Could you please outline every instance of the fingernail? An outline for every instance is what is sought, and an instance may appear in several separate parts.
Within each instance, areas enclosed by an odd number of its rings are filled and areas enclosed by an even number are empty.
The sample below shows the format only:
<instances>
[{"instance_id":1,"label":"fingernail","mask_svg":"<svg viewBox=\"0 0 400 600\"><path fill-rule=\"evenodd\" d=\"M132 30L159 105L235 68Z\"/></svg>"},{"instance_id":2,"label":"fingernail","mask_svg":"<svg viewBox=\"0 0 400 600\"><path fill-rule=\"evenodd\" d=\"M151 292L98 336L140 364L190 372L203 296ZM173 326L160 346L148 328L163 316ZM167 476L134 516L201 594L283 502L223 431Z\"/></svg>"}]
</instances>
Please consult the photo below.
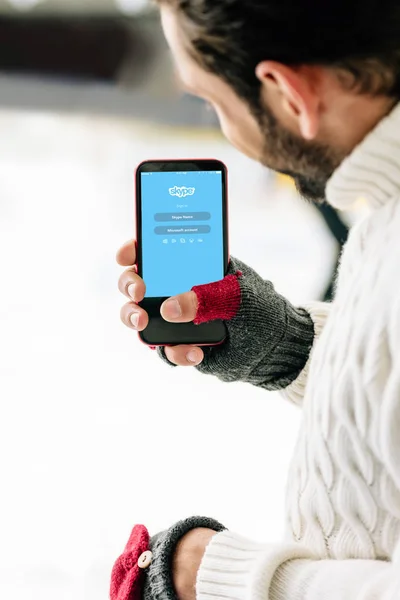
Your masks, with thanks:
<instances>
[{"instance_id":1,"label":"fingernail","mask_svg":"<svg viewBox=\"0 0 400 600\"><path fill-rule=\"evenodd\" d=\"M139 314L137 313L133 313L130 318L131 324L136 328L138 327L139 321Z\"/></svg>"},{"instance_id":2,"label":"fingernail","mask_svg":"<svg viewBox=\"0 0 400 600\"><path fill-rule=\"evenodd\" d=\"M198 351L194 350L191 350L187 355L187 360L192 363L196 365L200 363L201 361L201 357Z\"/></svg>"},{"instance_id":3,"label":"fingernail","mask_svg":"<svg viewBox=\"0 0 400 600\"><path fill-rule=\"evenodd\" d=\"M130 297L134 300L135 299L135 295L136 285L134 284L130 284L127 290Z\"/></svg>"},{"instance_id":4,"label":"fingernail","mask_svg":"<svg viewBox=\"0 0 400 600\"><path fill-rule=\"evenodd\" d=\"M172 319L176 319L182 316L182 311L179 302L175 299L169 299L171 300L166 301L163 308L163 311L166 316Z\"/></svg>"}]
</instances>

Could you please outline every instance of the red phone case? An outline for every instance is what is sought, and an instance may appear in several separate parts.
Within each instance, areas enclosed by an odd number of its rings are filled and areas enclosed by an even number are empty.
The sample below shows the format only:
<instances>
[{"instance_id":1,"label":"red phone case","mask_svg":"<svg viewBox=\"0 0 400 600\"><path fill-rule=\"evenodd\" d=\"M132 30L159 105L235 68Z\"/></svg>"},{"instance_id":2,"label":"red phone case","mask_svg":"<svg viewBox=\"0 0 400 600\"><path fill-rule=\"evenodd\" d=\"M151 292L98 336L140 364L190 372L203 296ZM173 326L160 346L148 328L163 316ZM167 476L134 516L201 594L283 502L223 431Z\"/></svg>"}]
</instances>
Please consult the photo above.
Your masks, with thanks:
<instances>
[{"instance_id":1,"label":"red phone case","mask_svg":"<svg viewBox=\"0 0 400 600\"><path fill-rule=\"evenodd\" d=\"M135 205L134 217L135 239L135 254L137 259L137 247L138 249L137 240L138 229L137 218L137 205L138 201L137 194L137 188L136 184L138 171L142 165L151 162L179 162L205 160L215 160L222 163L226 170L226 183L225 206L227 225L229 224L229 214L228 191L228 169L223 161L214 158L210 159L190 159L186 158L186 159L152 159L145 160L138 164L135 170L134 179L135 197L134 201ZM169 345L160 344L159 346L154 345L149 345L140 337L140 333L138 333L139 340L147 347L154 350L158 347L164 347ZM229 233L229 227L227 226L226 229L227 233L228 259L228 265L230 260ZM195 344L199 347L204 346L217 346L223 344L223 341L216 344ZM137 270L137 264L135 263L135 266Z\"/></svg>"}]
</instances>

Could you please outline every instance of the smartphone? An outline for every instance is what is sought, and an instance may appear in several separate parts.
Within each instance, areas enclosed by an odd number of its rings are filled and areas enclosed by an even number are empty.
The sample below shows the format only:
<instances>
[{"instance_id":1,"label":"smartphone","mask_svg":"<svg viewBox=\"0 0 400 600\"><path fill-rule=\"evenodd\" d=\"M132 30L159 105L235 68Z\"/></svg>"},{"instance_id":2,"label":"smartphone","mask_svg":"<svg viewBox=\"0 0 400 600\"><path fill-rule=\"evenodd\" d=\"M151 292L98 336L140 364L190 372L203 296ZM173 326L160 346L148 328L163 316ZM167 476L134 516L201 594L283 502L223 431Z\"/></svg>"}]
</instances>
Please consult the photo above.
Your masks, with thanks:
<instances>
[{"instance_id":1,"label":"smartphone","mask_svg":"<svg viewBox=\"0 0 400 600\"><path fill-rule=\"evenodd\" d=\"M226 337L226 326L221 320L199 325L192 323L175 324L164 321L160 313L161 304L171 296L190 291L193 286L214 282L223 279L227 271L229 261L227 211L227 170L224 164L217 160L191 160L155 160L141 163L136 172L136 218L137 264L138 274L144 279L146 286L146 296L140 304L149 314L149 326L139 334L142 341L149 346L169 346L183 344L206 346L222 344Z\"/></svg>"}]
</instances>

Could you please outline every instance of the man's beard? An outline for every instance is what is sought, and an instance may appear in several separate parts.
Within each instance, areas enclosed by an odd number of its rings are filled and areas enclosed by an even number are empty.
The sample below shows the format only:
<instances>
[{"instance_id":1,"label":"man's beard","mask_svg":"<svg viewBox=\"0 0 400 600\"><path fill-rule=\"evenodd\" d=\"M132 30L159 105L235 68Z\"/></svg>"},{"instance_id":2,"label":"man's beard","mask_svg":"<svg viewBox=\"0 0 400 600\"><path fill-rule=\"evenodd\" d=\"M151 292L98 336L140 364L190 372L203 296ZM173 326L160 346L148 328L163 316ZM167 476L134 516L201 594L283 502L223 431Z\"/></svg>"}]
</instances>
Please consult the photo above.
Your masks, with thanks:
<instances>
[{"instance_id":1,"label":"man's beard","mask_svg":"<svg viewBox=\"0 0 400 600\"><path fill-rule=\"evenodd\" d=\"M290 132L281 125L268 107L263 106L256 110L256 117L261 126L265 139L264 151L261 160L262 164L276 171L292 177L300 194L305 198L314 202L320 203L325 202L327 182L345 157L345 153L313 141L308 141Z\"/></svg>"}]
</instances>

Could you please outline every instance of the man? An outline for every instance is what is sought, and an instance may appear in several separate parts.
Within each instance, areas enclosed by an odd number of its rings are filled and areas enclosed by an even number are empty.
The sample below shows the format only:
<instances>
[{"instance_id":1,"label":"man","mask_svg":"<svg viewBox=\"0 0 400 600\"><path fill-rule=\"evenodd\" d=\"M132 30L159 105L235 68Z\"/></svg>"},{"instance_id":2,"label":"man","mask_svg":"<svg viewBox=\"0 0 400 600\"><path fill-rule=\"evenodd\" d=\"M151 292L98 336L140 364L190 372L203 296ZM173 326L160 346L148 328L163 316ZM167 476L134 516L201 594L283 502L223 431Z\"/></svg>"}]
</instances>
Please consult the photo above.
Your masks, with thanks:
<instances>
[{"instance_id":1,"label":"man","mask_svg":"<svg viewBox=\"0 0 400 600\"><path fill-rule=\"evenodd\" d=\"M235 307L227 324L228 340L222 347L205 351L192 347L165 348L164 358L174 365L196 365L198 369L227 381L243 380L266 389L281 389L285 396L303 408L303 423L289 478L287 498L287 536L281 544L255 544L206 519L187 520L148 542L144 532L136 529L113 573L112 598L129 598L120 590L137 590L137 569L146 571L144 596L185 600L218 598L266 600L400 600L400 292L398 284L400 261L400 16L399 0L184 0L160 0L163 28L185 87L214 105L226 137L245 154L274 169L293 176L301 195L317 202L326 198L330 205L343 210L363 196L372 211L352 232L344 252L333 303L293 307L247 266L232 258L227 281L200 287L167 301L161 309L164 319L175 322L207 320L211 303L213 316L234 298ZM119 289L131 299L121 312L127 326L141 330L147 326L147 316L137 303L144 297L144 284L131 267L121 277ZM119 251L119 264L132 267L136 261L133 242ZM141 550L141 561L131 563Z\"/></svg>"}]
</instances>

